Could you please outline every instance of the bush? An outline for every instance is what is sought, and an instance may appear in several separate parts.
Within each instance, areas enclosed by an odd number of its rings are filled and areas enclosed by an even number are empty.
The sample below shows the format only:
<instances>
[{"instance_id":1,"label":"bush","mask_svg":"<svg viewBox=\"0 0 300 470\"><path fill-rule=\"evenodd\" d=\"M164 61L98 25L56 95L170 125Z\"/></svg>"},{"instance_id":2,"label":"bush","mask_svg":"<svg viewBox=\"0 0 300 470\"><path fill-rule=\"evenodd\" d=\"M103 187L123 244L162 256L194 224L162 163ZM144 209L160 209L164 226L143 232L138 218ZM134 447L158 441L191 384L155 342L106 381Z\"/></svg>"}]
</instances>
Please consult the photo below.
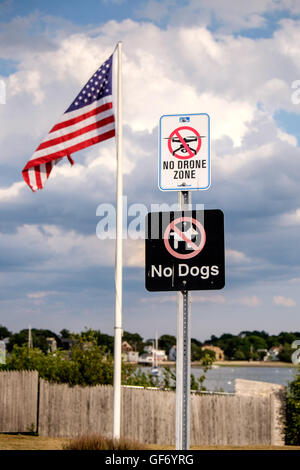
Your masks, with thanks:
<instances>
[{"instance_id":1,"label":"bush","mask_svg":"<svg viewBox=\"0 0 300 470\"><path fill-rule=\"evenodd\" d=\"M76 339L70 351L57 350L48 354L44 354L39 348L29 348L25 345L20 346L14 345L12 352L8 357L5 365L0 366L0 370L37 370L41 378L51 382L64 383L71 385L91 386L101 384L113 384L113 356L102 347L97 345L93 337L85 338L80 337ZM122 382L125 383L132 374L134 369L132 365L122 364Z\"/></svg>"},{"instance_id":2,"label":"bush","mask_svg":"<svg viewBox=\"0 0 300 470\"><path fill-rule=\"evenodd\" d=\"M293 381L289 383L287 391L286 406L285 433L285 441L286 445L300 445L300 366L298 372L294 377Z\"/></svg>"},{"instance_id":3,"label":"bush","mask_svg":"<svg viewBox=\"0 0 300 470\"><path fill-rule=\"evenodd\" d=\"M99 434L93 434L89 435L84 435L80 437L72 439L67 443L63 444L63 450L86 450L90 451L99 450L142 450L147 448L142 444L138 442L123 438L118 439L108 438L103 436Z\"/></svg>"},{"instance_id":4,"label":"bush","mask_svg":"<svg viewBox=\"0 0 300 470\"><path fill-rule=\"evenodd\" d=\"M113 385L113 357L111 353L107 352L106 348L97 344L97 338L92 330L89 330L81 335L72 335L73 342L70 350L64 350L58 349L53 352L46 354L40 349L36 348L30 348L26 345L19 346L15 344L12 351L7 358L6 364L0 364L0 370L34 370L38 371L40 377L50 382L61 383L65 383L71 386L78 385L84 386L105 385ZM158 387L162 389L176 389L176 372L168 367L161 367L162 375L159 377L152 376L149 372L144 372L139 368L132 364L122 362L122 385L127 385L147 387ZM205 351L200 363L205 374L209 368L213 360L209 352ZM205 379L204 373L197 381L191 375L191 388L197 390L205 390L202 384Z\"/></svg>"}]
</instances>

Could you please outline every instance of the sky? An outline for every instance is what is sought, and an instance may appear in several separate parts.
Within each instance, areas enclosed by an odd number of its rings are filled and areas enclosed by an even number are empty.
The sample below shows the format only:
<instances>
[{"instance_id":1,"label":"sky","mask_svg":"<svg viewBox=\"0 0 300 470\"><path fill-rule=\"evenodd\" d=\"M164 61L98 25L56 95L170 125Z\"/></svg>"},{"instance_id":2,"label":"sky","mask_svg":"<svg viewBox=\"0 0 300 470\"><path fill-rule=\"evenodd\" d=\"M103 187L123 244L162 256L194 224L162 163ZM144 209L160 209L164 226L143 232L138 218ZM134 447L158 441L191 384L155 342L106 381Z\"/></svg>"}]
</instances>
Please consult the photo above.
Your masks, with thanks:
<instances>
[{"instance_id":1,"label":"sky","mask_svg":"<svg viewBox=\"0 0 300 470\"><path fill-rule=\"evenodd\" d=\"M299 331L300 279L300 5L297 0L255 0L249 3L230 0L159 0L100 0L72 1L2 0L0 4L0 281L0 323L15 332L27 327L50 329L57 333L64 328L78 332L87 327L114 334L114 240L97 238L96 229L100 219L96 208L103 203L115 205L116 177L115 139L111 139L73 154L75 164L72 168L67 161L56 167L43 190L33 193L23 181L21 171L37 147L94 72L112 53L118 41L123 42L124 194L129 212L128 223L132 220L131 204L144 204L150 212L152 204L176 204L176 194L159 191L157 183L159 117L166 114L208 113L211 121L211 188L205 191L193 191L193 204L204 204L205 209L222 209L225 219L226 286L223 290L197 291L192 292L192 336L200 341L226 333L236 334L246 330L264 330L271 334L287 331ZM139 333L145 339L164 334L176 335L176 294L169 292L147 292L144 281L144 241L127 239L124 243L123 297L123 330Z\"/></svg>"}]
</instances>

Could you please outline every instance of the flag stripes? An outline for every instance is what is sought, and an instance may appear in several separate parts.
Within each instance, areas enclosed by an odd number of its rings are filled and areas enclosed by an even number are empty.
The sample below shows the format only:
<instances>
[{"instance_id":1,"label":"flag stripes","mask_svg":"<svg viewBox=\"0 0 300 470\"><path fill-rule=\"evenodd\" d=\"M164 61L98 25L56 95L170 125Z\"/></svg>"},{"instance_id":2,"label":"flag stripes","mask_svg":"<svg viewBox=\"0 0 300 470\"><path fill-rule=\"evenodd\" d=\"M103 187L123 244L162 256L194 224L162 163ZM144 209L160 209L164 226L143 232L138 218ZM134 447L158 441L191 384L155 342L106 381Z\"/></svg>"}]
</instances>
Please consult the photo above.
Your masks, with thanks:
<instances>
[{"instance_id":1,"label":"flag stripes","mask_svg":"<svg viewBox=\"0 0 300 470\"><path fill-rule=\"evenodd\" d=\"M67 157L72 165L74 163L70 155L75 152L81 150L97 143L111 138L115 136L115 120L113 111L112 96L112 55L97 71L81 91L59 121L54 125L46 137L37 148L32 157L23 169L22 173L24 180L32 190L42 189L50 175L53 168L63 157ZM96 85L100 88L95 90Z\"/></svg>"}]
</instances>

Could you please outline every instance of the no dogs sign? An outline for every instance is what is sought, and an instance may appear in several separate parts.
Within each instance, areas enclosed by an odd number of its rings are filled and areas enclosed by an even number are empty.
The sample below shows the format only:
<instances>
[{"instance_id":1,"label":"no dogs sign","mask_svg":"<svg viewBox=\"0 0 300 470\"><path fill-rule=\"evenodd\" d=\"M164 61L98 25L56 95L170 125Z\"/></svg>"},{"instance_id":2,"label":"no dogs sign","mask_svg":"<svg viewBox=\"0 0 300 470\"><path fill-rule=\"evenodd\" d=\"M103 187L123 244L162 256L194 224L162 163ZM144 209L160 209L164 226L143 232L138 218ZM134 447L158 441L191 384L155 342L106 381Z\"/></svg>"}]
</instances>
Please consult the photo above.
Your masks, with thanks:
<instances>
[{"instance_id":1,"label":"no dogs sign","mask_svg":"<svg viewBox=\"0 0 300 470\"><path fill-rule=\"evenodd\" d=\"M210 185L210 123L208 114L202 113L201 114L179 115L165 115L160 118L159 135L159 188L164 191L175 191L203 190L208 189Z\"/></svg>"},{"instance_id":2,"label":"no dogs sign","mask_svg":"<svg viewBox=\"0 0 300 470\"><path fill-rule=\"evenodd\" d=\"M146 221L146 288L150 291L176 291L222 289L225 284L224 241L224 219L222 210L203 210L205 211L164 212L148 213Z\"/></svg>"}]
</instances>

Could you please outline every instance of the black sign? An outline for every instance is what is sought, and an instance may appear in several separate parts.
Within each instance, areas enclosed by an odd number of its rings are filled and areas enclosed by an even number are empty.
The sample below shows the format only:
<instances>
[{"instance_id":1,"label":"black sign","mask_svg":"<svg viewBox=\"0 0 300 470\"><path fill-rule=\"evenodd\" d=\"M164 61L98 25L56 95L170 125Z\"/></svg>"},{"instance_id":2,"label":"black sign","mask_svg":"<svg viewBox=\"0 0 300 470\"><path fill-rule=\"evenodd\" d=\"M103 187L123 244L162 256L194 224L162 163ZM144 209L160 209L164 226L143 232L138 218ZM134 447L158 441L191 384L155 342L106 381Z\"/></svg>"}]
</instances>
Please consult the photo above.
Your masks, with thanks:
<instances>
[{"instance_id":1,"label":"black sign","mask_svg":"<svg viewBox=\"0 0 300 470\"><path fill-rule=\"evenodd\" d=\"M222 210L204 210L200 211L157 212L148 213L146 220L146 288L150 291L176 291L222 289L225 284L224 237L224 216Z\"/></svg>"}]
</instances>

